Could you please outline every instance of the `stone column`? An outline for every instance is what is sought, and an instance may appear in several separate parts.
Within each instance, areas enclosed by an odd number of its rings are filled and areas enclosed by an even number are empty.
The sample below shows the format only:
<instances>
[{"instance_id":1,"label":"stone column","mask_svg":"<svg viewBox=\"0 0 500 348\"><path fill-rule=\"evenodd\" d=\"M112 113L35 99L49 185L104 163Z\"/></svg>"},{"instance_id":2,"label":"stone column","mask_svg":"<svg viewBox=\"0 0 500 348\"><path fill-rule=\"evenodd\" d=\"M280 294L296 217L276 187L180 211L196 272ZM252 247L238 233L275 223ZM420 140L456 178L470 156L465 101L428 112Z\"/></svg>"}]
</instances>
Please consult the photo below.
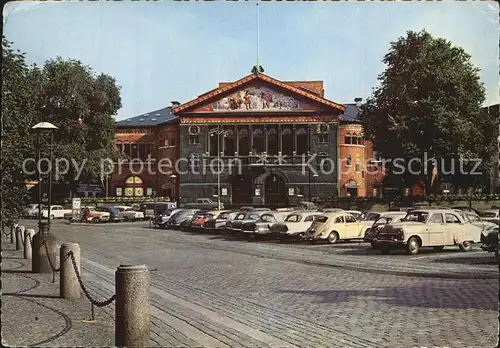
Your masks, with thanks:
<instances>
[{"instance_id":1,"label":"stone column","mask_svg":"<svg viewBox=\"0 0 500 348\"><path fill-rule=\"evenodd\" d=\"M47 234L48 230L48 226L47 222L41 222L40 225L39 232L33 236L32 257L32 273L50 273L53 272L48 259L49 256L51 261L53 265L56 266L56 256L57 250L56 241L56 237L51 235ZM48 252L48 256L47 258L47 250Z\"/></svg>"},{"instance_id":2,"label":"stone column","mask_svg":"<svg viewBox=\"0 0 500 348\"><path fill-rule=\"evenodd\" d=\"M35 232L33 229L27 229L24 234L24 259L32 259L32 247L31 242Z\"/></svg>"},{"instance_id":3,"label":"stone column","mask_svg":"<svg viewBox=\"0 0 500 348\"><path fill-rule=\"evenodd\" d=\"M149 296L150 278L148 268L144 265L130 266L132 265L120 265L115 274L116 297L115 312L115 346L122 347L148 347L150 338L150 307Z\"/></svg>"},{"instance_id":4,"label":"stone column","mask_svg":"<svg viewBox=\"0 0 500 348\"><path fill-rule=\"evenodd\" d=\"M25 228L24 226L18 226L15 231L16 231L16 250L21 250L23 247L23 240Z\"/></svg>"},{"instance_id":5,"label":"stone column","mask_svg":"<svg viewBox=\"0 0 500 348\"><path fill-rule=\"evenodd\" d=\"M61 245L60 252L60 297L70 299L78 299L81 295L80 285L75 271L70 253L71 251L75 260L78 272L81 274L80 261L80 248L78 243L65 243Z\"/></svg>"}]
</instances>

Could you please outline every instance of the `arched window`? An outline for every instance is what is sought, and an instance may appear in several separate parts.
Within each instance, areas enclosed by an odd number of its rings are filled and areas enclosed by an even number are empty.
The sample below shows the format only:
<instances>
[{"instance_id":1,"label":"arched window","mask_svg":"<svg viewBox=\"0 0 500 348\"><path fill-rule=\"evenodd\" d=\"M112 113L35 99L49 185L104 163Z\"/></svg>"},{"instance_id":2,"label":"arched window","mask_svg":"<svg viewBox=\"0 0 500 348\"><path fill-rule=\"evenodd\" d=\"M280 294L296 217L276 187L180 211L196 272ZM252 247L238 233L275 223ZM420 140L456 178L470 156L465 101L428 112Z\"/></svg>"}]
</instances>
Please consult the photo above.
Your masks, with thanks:
<instances>
[{"instance_id":1,"label":"arched window","mask_svg":"<svg viewBox=\"0 0 500 348\"><path fill-rule=\"evenodd\" d=\"M350 133L347 133L345 136L344 143L347 144L351 144L351 137Z\"/></svg>"},{"instance_id":2,"label":"arched window","mask_svg":"<svg viewBox=\"0 0 500 348\"><path fill-rule=\"evenodd\" d=\"M240 155L246 156L249 154L250 150L250 139L247 128L243 128L239 130L238 135L239 141L238 150Z\"/></svg>"},{"instance_id":3,"label":"arched window","mask_svg":"<svg viewBox=\"0 0 500 348\"><path fill-rule=\"evenodd\" d=\"M345 159L346 163L346 166L351 166L352 160L351 155L348 154Z\"/></svg>"},{"instance_id":4,"label":"arched window","mask_svg":"<svg viewBox=\"0 0 500 348\"><path fill-rule=\"evenodd\" d=\"M136 176L130 176L132 177L128 177L125 181L125 185L124 195L128 197L134 197L132 196L140 197L144 195L144 188L143 181L140 177Z\"/></svg>"},{"instance_id":5,"label":"arched window","mask_svg":"<svg viewBox=\"0 0 500 348\"><path fill-rule=\"evenodd\" d=\"M293 139L292 130L289 128L285 128L281 130L282 144L282 153L283 155L292 156L293 154Z\"/></svg>"},{"instance_id":6,"label":"arched window","mask_svg":"<svg viewBox=\"0 0 500 348\"><path fill-rule=\"evenodd\" d=\"M278 147L279 146L278 141L278 136L277 129L275 128L271 128L267 130L268 148L268 154L271 155L277 155L279 150Z\"/></svg>"},{"instance_id":7,"label":"arched window","mask_svg":"<svg viewBox=\"0 0 500 348\"><path fill-rule=\"evenodd\" d=\"M265 138L262 129L258 128L257 128L253 130L253 152L257 154L261 154L261 153L265 152Z\"/></svg>"},{"instance_id":8,"label":"arched window","mask_svg":"<svg viewBox=\"0 0 500 348\"><path fill-rule=\"evenodd\" d=\"M356 173L359 173L361 169L360 168L360 160L358 159L356 159L355 170Z\"/></svg>"},{"instance_id":9,"label":"arched window","mask_svg":"<svg viewBox=\"0 0 500 348\"><path fill-rule=\"evenodd\" d=\"M236 147L234 131L231 129L226 129L225 135L223 139L224 143L224 155L227 156L234 156L235 150L236 152Z\"/></svg>"},{"instance_id":10,"label":"arched window","mask_svg":"<svg viewBox=\"0 0 500 348\"><path fill-rule=\"evenodd\" d=\"M297 137L296 136L297 142L297 154L300 155L306 154L309 149L308 142L308 136L307 132L305 128L299 128L296 133Z\"/></svg>"}]
</instances>

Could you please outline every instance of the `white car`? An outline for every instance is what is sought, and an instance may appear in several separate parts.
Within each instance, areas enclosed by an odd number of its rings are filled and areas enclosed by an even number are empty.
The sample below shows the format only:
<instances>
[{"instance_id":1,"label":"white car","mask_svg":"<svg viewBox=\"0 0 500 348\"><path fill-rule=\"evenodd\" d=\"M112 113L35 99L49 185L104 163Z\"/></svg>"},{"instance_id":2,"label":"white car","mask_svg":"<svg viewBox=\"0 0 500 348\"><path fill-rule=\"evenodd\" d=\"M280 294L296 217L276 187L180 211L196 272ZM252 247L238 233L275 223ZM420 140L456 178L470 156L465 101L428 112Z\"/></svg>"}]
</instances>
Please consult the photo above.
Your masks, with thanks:
<instances>
[{"instance_id":1,"label":"white car","mask_svg":"<svg viewBox=\"0 0 500 348\"><path fill-rule=\"evenodd\" d=\"M39 212L39 204L29 204L25 209L25 216L29 218L34 218L38 216ZM48 208L44 205L42 205L42 210Z\"/></svg>"},{"instance_id":2,"label":"white car","mask_svg":"<svg viewBox=\"0 0 500 348\"><path fill-rule=\"evenodd\" d=\"M490 209L482 212L481 220L490 221L496 223L498 227L498 223L500 220L500 209Z\"/></svg>"},{"instance_id":3,"label":"white car","mask_svg":"<svg viewBox=\"0 0 500 348\"><path fill-rule=\"evenodd\" d=\"M301 240L304 236L307 229L313 224L314 218L323 214L322 212L314 211L299 211L288 215L283 222L277 222L271 225L270 229L272 234L280 239L280 241L284 241L294 239Z\"/></svg>"},{"instance_id":4,"label":"white car","mask_svg":"<svg viewBox=\"0 0 500 348\"><path fill-rule=\"evenodd\" d=\"M63 219L65 214L71 213L74 211L71 209L65 209L63 206L59 205L53 205L51 206L50 207L50 219ZM42 216L43 218L47 218L49 217L48 208L47 206L46 208L42 210Z\"/></svg>"},{"instance_id":5,"label":"white car","mask_svg":"<svg viewBox=\"0 0 500 348\"><path fill-rule=\"evenodd\" d=\"M129 220L133 221L138 220L144 220L145 216L143 212L137 211L132 208L133 207L127 206L115 206L116 209L120 211L125 219L125 220Z\"/></svg>"},{"instance_id":6,"label":"white car","mask_svg":"<svg viewBox=\"0 0 500 348\"><path fill-rule=\"evenodd\" d=\"M469 222L473 225L480 228L481 229L480 242L481 240L481 244L487 236L490 228L498 227L498 224L497 224L491 220L489 220L482 218L474 212L470 212L461 210L453 210L462 216L465 220Z\"/></svg>"}]
</instances>

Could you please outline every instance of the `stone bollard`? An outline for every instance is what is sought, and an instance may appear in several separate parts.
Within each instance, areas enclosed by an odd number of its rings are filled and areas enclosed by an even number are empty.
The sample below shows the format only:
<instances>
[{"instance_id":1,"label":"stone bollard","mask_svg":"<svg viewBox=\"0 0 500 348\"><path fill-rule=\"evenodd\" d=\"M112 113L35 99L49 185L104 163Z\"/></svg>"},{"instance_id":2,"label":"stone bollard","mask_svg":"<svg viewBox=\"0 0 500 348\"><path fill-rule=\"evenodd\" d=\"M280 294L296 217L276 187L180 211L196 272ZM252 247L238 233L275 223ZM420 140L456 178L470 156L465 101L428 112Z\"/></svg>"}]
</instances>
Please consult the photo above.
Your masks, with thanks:
<instances>
[{"instance_id":1,"label":"stone bollard","mask_svg":"<svg viewBox=\"0 0 500 348\"><path fill-rule=\"evenodd\" d=\"M31 240L32 240L35 233L36 232L32 229L26 229L25 233L24 234L24 259L32 259L32 249Z\"/></svg>"},{"instance_id":2,"label":"stone bollard","mask_svg":"<svg viewBox=\"0 0 500 348\"><path fill-rule=\"evenodd\" d=\"M15 244L16 242L16 235L17 225L13 226L11 226L10 229L10 242L11 244Z\"/></svg>"},{"instance_id":3,"label":"stone bollard","mask_svg":"<svg viewBox=\"0 0 500 348\"><path fill-rule=\"evenodd\" d=\"M80 285L76 274L74 268L71 256L69 253L72 252L75 260L78 271L81 275L80 260L80 249L79 244L75 243L65 243L61 245L60 252L60 297L68 299L76 299L80 298L81 294Z\"/></svg>"},{"instance_id":4,"label":"stone bollard","mask_svg":"<svg viewBox=\"0 0 500 348\"><path fill-rule=\"evenodd\" d=\"M56 266L56 261L57 249L56 240L55 236L49 235L47 234L47 230L48 224L45 222L41 222L39 232L33 236L32 255L32 273L51 273L52 271L47 255L47 250L53 265ZM45 244L47 247L46 249Z\"/></svg>"},{"instance_id":5,"label":"stone bollard","mask_svg":"<svg viewBox=\"0 0 500 348\"><path fill-rule=\"evenodd\" d=\"M18 226L16 229L16 250L21 250L23 247L23 237L25 229L25 227L23 226Z\"/></svg>"},{"instance_id":6,"label":"stone bollard","mask_svg":"<svg viewBox=\"0 0 500 348\"><path fill-rule=\"evenodd\" d=\"M133 266L129 265L120 265L115 274L116 299L115 310L115 346L122 347L148 347L150 339L150 311L149 294L150 280L148 268L144 265Z\"/></svg>"}]
</instances>

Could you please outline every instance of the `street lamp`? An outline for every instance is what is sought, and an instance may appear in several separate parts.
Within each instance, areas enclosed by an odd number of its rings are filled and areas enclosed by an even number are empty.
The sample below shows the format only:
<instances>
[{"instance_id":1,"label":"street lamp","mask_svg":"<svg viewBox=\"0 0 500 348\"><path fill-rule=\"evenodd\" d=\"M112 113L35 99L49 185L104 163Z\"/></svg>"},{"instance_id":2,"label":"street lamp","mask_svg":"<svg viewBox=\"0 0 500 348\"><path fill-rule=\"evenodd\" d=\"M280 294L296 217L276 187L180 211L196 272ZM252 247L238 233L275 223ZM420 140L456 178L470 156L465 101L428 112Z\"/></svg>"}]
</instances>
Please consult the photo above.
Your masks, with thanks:
<instances>
[{"instance_id":1,"label":"street lamp","mask_svg":"<svg viewBox=\"0 0 500 348\"><path fill-rule=\"evenodd\" d=\"M177 204L178 207L179 205L179 203L176 197L176 181L177 175L173 174L171 174L170 177L173 182L172 191L173 191L172 194L174 200Z\"/></svg>"},{"instance_id":2,"label":"street lamp","mask_svg":"<svg viewBox=\"0 0 500 348\"><path fill-rule=\"evenodd\" d=\"M52 175L52 158L53 136L54 131L59 128L48 122L40 122L31 128L36 132L37 136L38 168L38 202L39 222L38 220L39 228L39 232L42 233L42 213L41 209L42 197L42 186L41 163L41 158L42 148L40 139L42 134L50 134L50 139L48 147L49 151L49 168L48 191L48 222L45 231L48 235L49 231L50 225L51 207Z\"/></svg>"},{"instance_id":3,"label":"street lamp","mask_svg":"<svg viewBox=\"0 0 500 348\"><path fill-rule=\"evenodd\" d=\"M228 135L228 131L223 129L219 125L218 127L213 129L209 131L210 136L217 136L217 160L218 164L217 183L218 190L217 199L217 205L219 211L221 208L221 190L220 173L221 175L220 168L220 136L226 137Z\"/></svg>"}]
</instances>

